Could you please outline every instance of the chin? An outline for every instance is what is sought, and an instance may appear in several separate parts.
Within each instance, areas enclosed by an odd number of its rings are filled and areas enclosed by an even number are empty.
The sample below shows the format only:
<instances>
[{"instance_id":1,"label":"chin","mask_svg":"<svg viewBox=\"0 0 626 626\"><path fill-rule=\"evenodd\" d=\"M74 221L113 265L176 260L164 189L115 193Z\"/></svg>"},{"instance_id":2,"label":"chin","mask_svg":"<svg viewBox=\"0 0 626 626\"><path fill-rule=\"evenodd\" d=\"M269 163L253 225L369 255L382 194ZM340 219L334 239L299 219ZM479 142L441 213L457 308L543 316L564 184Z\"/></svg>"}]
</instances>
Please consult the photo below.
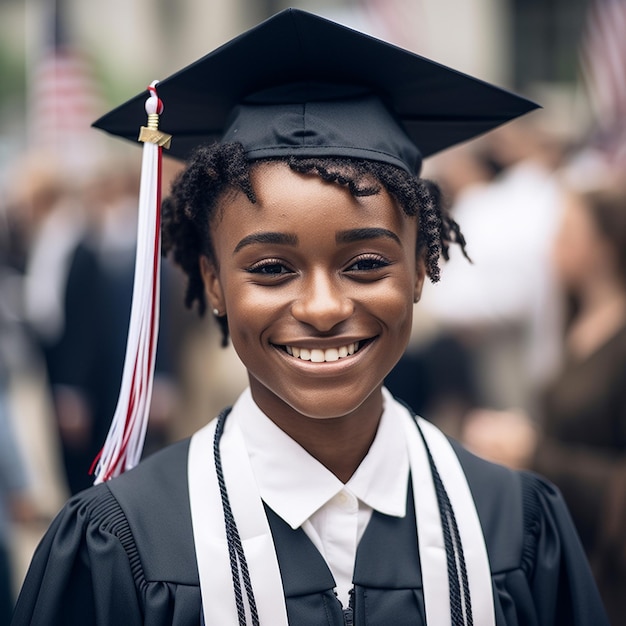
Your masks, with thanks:
<instances>
[{"instance_id":1,"label":"chin","mask_svg":"<svg viewBox=\"0 0 626 626\"><path fill-rule=\"evenodd\" d=\"M382 385L378 385L373 391L369 388L367 392L361 392L345 390L341 392L333 392L327 389L311 394L306 394L299 398L286 401L294 411L305 417L315 420L331 420L338 419L356 414L361 410L372 411L378 417L382 409L382 397L380 390Z\"/></svg>"}]
</instances>

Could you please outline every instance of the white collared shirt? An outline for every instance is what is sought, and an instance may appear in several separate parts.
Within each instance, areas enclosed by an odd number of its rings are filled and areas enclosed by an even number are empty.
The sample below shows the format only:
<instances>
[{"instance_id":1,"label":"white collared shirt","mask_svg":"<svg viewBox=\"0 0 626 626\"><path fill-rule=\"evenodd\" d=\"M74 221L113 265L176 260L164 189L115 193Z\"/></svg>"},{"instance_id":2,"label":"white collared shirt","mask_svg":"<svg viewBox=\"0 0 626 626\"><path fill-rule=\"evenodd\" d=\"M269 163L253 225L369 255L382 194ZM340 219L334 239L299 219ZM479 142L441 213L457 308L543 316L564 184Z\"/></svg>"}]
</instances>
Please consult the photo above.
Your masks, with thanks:
<instances>
[{"instance_id":1,"label":"white collared shirt","mask_svg":"<svg viewBox=\"0 0 626 626\"><path fill-rule=\"evenodd\" d=\"M409 467L408 454L400 425L395 423L393 412L384 410L373 442L366 456L346 485L270 420L255 404L249 388L238 399L229 418L237 422L243 434L261 499L294 529L301 527L325 559L335 579L337 595L344 606L348 605L357 547L374 509L390 516L401 517L405 516Z\"/></svg>"}]
</instances>

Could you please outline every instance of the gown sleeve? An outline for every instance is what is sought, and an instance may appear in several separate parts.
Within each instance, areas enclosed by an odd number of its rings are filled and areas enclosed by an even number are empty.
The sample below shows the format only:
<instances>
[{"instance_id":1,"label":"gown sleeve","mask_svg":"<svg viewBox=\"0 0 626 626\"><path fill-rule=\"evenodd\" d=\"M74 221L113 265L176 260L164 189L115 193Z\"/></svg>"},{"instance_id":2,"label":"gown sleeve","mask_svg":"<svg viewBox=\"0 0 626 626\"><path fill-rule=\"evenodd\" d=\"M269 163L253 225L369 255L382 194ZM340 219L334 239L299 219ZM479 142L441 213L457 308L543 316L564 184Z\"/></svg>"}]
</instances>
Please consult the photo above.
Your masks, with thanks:
<instances>
[{"instance_id":1,"label":"gown sleeve","mask_svg":"<svg viewBox=\"0 0 626 626\"><path fill-rule=\"evenodd\" d=\"M120 624L127 626L196 626L200 623L201 601L186 483L187 439L162 449L141 462L137 467L106 483L88 489L71 498L48 530L36 551L17 603L12 626L110 626Z\"/></svg>"},{"instance_id":2,"label":"gown sleeve","mask_svg":"<svg viewBox=\"0 0 626 626\"><path fill-rule=\"evenodd\" d=\"M560 624L575 626L610 626L586 557L567 508L557 488L547 481L532 473L523 473L522 481L525 521L525 537L522 560L522 567L527 573L538 624L549 626Z\"/></svg>"},{"instance_id":3,"label":"gown sleeve","mask_svg":"<svg viewBox=\"0 0 626 626\"><path fill-rule=\"evenodd\" d=\"M36 550L16 605L11 626L60 626L84 624L123 624L130 626L143 624L142 613L138 599L133 571L134 555L128 553L130 545L124 532L125 523L124 514L105 484L101 485L73 497L55 519Z\"/></svg>"}]
</instances>

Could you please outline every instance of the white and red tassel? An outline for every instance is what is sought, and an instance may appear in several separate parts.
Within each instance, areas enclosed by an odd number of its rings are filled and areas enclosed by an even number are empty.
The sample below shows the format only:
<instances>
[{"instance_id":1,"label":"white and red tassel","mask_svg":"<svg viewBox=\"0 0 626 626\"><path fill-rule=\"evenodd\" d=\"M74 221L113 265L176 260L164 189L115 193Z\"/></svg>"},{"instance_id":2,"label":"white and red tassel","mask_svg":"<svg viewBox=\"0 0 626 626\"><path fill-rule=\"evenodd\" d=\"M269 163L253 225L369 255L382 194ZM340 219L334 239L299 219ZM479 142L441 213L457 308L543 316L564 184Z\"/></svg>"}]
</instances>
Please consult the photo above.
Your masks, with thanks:
<instances>
[{"instance_id":1,"label":"white and red tassel","mask_svg":"<svg viewBox=\"0 0 626 626\"><path fill-rule=\"evenodd\" d=\"M150 95L145 106L148 117L148 127L142 127L138 140L144 142L140 189L136 259L130 322L120 393L111 426L102 450L94 462L96 479L95 484L104 482L137 465L141 459L150 410L159 321L160 274L161 256L161 164L163 147L169 147L171 136L158 130L158 120L164 106L157 94L156 81L149 86Z\"/></svg>"}]
</instances>

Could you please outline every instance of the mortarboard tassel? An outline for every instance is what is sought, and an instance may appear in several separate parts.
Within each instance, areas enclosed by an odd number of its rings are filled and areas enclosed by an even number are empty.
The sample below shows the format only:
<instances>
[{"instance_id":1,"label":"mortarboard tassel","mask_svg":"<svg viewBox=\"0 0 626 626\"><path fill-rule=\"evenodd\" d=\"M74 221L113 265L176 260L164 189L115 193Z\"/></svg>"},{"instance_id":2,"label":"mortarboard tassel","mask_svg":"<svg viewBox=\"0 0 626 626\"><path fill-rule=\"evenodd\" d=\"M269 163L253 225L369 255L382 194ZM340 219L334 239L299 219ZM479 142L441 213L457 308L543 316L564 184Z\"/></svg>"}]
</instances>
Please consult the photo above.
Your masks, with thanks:
<instances>
[{"instance_id":1,"label":"mortarboard tassel","mask_svg":"<svg viewBox=\"0 0 626 626\"><path fill-rule=\"evenodd\" d=\"M159 116L162 112L163 105L157 94L155 80L148 88L150 95L144 106L148 115L148 125L140 130L139 141L144 142L140 189L136 259L130 321L120 393L110 429L104 445L92 467L92 473L95 465L95 484L102 483L137 465L141 457L148 421L153 381L159 320L161 244L160 223L162 147L168 148L172 137L158 130Z\"/></svg>"}]
</instances>

